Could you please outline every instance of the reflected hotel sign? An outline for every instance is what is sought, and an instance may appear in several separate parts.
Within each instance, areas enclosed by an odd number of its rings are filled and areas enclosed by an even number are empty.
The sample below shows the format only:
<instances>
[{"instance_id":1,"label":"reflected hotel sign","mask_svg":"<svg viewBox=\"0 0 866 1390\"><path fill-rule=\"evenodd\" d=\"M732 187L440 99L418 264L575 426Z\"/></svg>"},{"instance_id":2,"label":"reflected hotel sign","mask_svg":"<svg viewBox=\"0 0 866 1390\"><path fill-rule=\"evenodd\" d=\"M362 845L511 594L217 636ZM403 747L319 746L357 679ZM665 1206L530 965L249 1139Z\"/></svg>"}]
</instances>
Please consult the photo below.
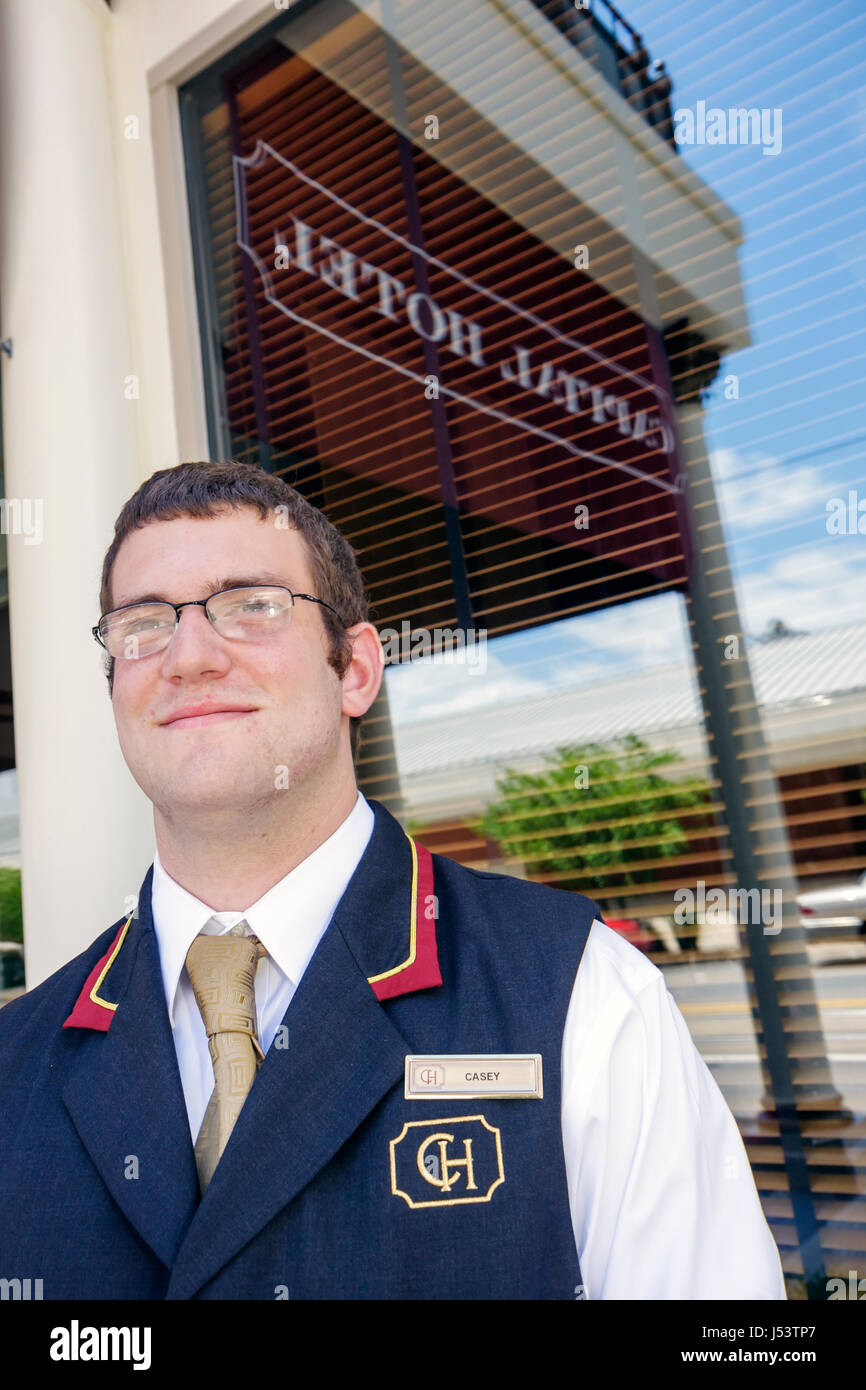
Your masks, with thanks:
<instances>
[{"instance_id":1,"label":"reflected hotel sign","mask_svg":"<svg viewBox=\"0 0 866 1390\"><path fill-rule=\"evenodd\" d=\"M296 322L375 363L417 382L428 397L445 397L554 444L572 455L613 467L671 493L678 490L668 471L657 477L641 466L643 452L671 457L675 446L667 396L646 376L630 370L446 264L347 203L261 140L250 157L234 157L238 244L255 264L268 302ZM272 191L275 171L285 187L285 222L279 227L254 225L255 180L265 176ZM593 452L603 437L627 446L625 458ZM414 290L413 264L424 261L432 293ZM423 359L423 342L438 346L440 369L433 375ZM321 232L322 223L340 225L340 241ZM323 301L321 287L324 283L334 293Z\"/></svg>"}]
</instances>

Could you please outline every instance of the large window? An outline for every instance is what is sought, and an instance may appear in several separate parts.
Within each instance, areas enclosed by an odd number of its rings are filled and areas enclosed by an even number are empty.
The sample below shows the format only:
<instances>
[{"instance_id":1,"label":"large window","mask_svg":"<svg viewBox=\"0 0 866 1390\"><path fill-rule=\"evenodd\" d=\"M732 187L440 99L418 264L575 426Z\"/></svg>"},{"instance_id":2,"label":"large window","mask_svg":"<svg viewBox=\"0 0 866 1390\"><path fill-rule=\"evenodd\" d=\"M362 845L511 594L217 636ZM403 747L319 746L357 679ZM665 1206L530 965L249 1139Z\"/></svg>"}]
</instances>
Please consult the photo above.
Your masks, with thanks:
<instances>
[{"instance_id":1,"label":"large window","mask_svg":"<svg viewBox=\"0 0 866 1390\"><path fill-rule=\"evenodd\" d=\"M866 886L866 740L863 733L864 543L857 530L858 442L863 433L853 388L859 324L852 315L854 195L844 143L824 173L800 58L824 33L814 14L771 67L743 49L721 0L693 20L636 2L626 24L609 5L576 23L568 5L538 3L531 44L496 10L479 5L472 50L417 0L382 1L381 24L341 0L297 6L181 92L212 454L250 459L284 477L327 513L357 549L390 663L384 692L365 724L360 783L408 820L427 845L477 867L502 869L599 898L611 923L658 963L742 1129L762 1199L783 1257L791 1297L826 1297L827 1279L863 1268L866 1212L856 1117L863 1110ZM744 78L759 85L766 121L735 126L741 143L701 142L709 109L736 107ZM828 208L819 238L824 260L803 276L809 186ZM844 69L826 44L818 58L828 91ZM775 110L794 111L783 143Z\"/></svg>"}]
</instances>

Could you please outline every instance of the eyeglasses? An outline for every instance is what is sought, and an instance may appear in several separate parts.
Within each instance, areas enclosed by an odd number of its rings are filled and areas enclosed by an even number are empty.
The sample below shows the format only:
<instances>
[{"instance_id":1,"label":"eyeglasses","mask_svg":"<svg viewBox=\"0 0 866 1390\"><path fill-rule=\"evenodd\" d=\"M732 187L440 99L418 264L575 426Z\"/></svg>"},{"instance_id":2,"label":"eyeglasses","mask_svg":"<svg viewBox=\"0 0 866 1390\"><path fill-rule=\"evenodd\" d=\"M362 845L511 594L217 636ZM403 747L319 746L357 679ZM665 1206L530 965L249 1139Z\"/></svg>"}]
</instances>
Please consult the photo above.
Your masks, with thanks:
<instances>
[{"instance_id":1,"label":"eyeglasses","mask_svg":"<svg viewBox=\"0 0 866 1390\"><path fill-rule=\"evenodd\" d=\"M326 606L342 622L336 610L323 600L307 594L295 593L286 587L269 585L228 589L210 595L207 599L176 604L164 600L132 604L106 613L92 629L93 638L114 658L138 659L155 654L168 646L179 622L180 610L187 606L200 606L219 635L232 640L253 641L269 638L290 628L295 598Z\"/></svg>"}]
</instances>

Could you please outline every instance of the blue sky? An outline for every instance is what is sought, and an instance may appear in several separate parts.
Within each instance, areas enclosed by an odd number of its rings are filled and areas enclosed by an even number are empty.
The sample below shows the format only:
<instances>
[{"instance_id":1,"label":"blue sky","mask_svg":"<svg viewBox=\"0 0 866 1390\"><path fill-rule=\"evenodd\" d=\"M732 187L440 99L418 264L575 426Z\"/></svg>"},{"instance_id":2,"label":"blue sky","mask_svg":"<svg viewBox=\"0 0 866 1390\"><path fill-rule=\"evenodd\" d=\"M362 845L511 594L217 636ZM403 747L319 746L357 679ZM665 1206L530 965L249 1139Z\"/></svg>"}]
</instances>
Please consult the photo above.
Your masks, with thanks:
<instances>
[{"instance_id":1,"label":"blue sky","mask_svg":"<svg viewBox=\"0 0 866 1390\"><path fill-rule=\"evenodd\" d=\"M718 383L706 408L705 424L744 630L757 635L776 617L801 630L866 621L866 535L829 536L826 527L828 501L853 489L866 501L866 41L866 11L861 0L768 0L757 4L739 0L622 0L620 9L672 77L674 108L746 106L782 110L782 142L778 156L764 155L759 146L683 145L680 155L740 217L745 237L739 256L752 344L723 358L722 372L739 376L739 400L725 401ZM619 671L625 676L687 654L681 599L671 594L491 641L486 676L473 679L457 667L389 670L388 686L394 720L405 723L443 710L450 700L478 707Z\"/></svg>"},{"instance_id":2,"label":"blue sky","mask_svg":"<svg viewBox=\"0 0 866 1390\"><path fill-rule=\"evenodd\" d=\"M762 630L774 600L781 616L795 626L818 626L866 615L866 537L826 535L827 501L855 486L863 498L866 449L866 169L866 12L859 0L742 3L634 1L623 12L642 33L653 57L664 60L674 81L674 108L753 106L782 110L781 154L767 157L756 146L683 146L681 156L739 214L745 235L739 258L753 345L724 359L723 369L740 377L740 400L726 402L717 388L704 425L719 483L729 547L747 630ZM844 596L845 581L857 591Z\"/></svg>"}]
</instances>

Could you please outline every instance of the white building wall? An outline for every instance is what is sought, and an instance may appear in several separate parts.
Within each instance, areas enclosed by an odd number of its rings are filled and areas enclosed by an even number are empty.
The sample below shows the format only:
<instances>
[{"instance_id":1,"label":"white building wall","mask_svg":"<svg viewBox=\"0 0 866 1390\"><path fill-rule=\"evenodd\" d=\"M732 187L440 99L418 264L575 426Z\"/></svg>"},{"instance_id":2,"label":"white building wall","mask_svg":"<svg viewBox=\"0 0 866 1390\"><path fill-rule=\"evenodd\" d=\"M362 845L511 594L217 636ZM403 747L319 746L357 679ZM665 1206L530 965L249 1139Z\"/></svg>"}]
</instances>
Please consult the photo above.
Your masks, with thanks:
<instances>
[{"instance_id":1,"label":"white building wall","mask_svg":"<svg viewBox=\"0 0 866 1390\"><path fill-rule=\"evenodd\" d=\"M33 985L86 945L122 914L124 897L136 891L152 853L149 807L129 777L117 747L102 662L89 630L98 615L98 573L118 509L142 475L136 407L125 395L125 377L134 370L130 326L130 267L124 258L115 163L117 150L105 49L112 20L101 0L4 0L0 38L0 283L4 336L13 339L13 356L2 364L6 496L41 503L45 525L38 545L12 533L7 537L16 754L19 777L22 874L28 978Z\"/></svg>"}]
</instances>

